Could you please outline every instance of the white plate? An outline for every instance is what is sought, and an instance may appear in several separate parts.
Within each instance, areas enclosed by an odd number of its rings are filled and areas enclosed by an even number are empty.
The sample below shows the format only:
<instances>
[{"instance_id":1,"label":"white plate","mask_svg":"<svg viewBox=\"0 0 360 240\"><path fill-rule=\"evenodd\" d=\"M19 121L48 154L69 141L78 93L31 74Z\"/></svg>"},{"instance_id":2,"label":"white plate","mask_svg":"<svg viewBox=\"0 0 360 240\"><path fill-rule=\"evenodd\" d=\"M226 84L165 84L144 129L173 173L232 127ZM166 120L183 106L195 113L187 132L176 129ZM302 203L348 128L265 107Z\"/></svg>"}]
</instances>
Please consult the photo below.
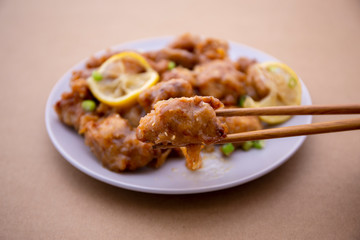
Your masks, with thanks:
<instances>
[{"instance_id":1,"label":"white plate","mask_svg":"<svg viewBox=\"0 0 360 240\"><path fill-rule=\"evenodd\" d=\"M229 158L224 159L218 152L204 157L203 169L193 172L186 169L184 159L169 159L160 169L144 168L136 172L118 173L112 172L102 166L84 143L83 138L60 122L54 110L53 106L60 97L63 92L69 90L69 82L72 70L84 68L85 59L69 71L60 79L52 90L47 102L45 116L47 131L54 145L64 158L81 171L99 180L118 187L143 192L167 194L185 194L207 192L223 189L239 185L260 177L278 167L294 154L304 141L305 136L270 140L266 140L266 147L261 150L253 149L247 152L237 151ZM278 61L277 59L253 48L236 43L230 42L230 55L232 59L242 56L254 58L261 62L266 61ZM168 44L173 38L169 37L160 37L162 38L148 39L124 44L111 48L115 50L127 49L146 50L153 50L161 48ZM312 116L296 116L280 126L287 126L311 123ZM302 81L302 105L311 105L311 99L308 90ZM95 55L102 55L104 50Z\"/></svg>"}]
</instances>

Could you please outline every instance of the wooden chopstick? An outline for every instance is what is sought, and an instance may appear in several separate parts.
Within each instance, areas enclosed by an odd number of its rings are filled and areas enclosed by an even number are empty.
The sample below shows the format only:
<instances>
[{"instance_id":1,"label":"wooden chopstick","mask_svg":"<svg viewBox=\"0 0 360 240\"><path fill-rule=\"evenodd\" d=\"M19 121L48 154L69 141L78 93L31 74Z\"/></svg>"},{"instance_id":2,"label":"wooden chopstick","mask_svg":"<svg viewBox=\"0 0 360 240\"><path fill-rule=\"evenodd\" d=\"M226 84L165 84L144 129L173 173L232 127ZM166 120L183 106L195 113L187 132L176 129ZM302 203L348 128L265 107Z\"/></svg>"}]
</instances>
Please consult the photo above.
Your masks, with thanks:
<instances>
[{"instance_id":1,"label":"wooden chopstick","mask_svg":"<svg viewBox=\"0 0 360 240\"><path fill-rule=\"evenodd\" d=\"M251 116L274 115L318 115L341 114L360 114L360 104L352 104L350 105L313 105L291 106L270 107L254 108L237 108L219 109L215 111L217 116Z\"/></svg>"},{"instance_id":2,"label":"wooden chopstick","mask_svg":"<svg viewBox=\"0 0 360 240\"><path fill-rule=\"evenodd\" d=\"M230 134L225 138L215 144L233 143L254 140L272 139L277 138L298 136L305 135L309 135L327 133L343 131L357 130L360 129L360 117L355 119L338 120L334 121L324 122L293 126L276 128L260 130L240 133Z\"/></svg>"},{"instance_id":3,"label":"wooden chopstick","mask_svg":"<svg viewBox=\"0 0 360 240\"><path fill-rule=\"evenodd\" d=\"M277 128L267 129L240 133L230 134L225 138L215 143L215 144L236 143L247 141L258 140L273 139L278 138L299 136L306 135L320 134L327 133L343 131L358 130L360 129L360 117L355 119L338 120L334 121L324 122L308 124ZM153 146L155 149L183 147L184 146L166 145L159 144Z\"/></svg>"}]
</instances>

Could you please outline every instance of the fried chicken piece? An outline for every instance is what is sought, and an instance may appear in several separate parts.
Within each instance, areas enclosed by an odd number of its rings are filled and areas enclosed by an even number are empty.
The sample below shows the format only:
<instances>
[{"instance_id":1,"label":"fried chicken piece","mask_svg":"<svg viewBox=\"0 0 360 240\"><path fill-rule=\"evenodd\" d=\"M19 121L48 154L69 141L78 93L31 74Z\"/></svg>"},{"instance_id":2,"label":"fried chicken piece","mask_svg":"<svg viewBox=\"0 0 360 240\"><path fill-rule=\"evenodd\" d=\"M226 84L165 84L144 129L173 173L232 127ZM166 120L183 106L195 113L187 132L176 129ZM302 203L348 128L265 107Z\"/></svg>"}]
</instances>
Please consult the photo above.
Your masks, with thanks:
<instances>
[{"instance_id":1,"label":"fried chicken piece","mask_svg":"<svg viewBox=\"0 0 360 240\"><path fill-rule=\"evenodd\" d=\"M226 126L220 122L217 118L214 110L224 106L218 99L211 97L202 97L196 96L191 98L181 97L157 102L154 106L154 110L141 119L137 131L137 136L139 140L147 142L167 144L172 144L177 146L181 146L191 144L210 144L218 141L226 136Z\"/></svg>"},{"instance_id":2,"label":"fried chicken piece","mask_svg":"<svg viewBox=\"0 0 360 240\"><path fill-rule=\"evenodd\" d=\"M141 106L138 104L137 104L125 110L121 110L120 113L121 117L122 117L128 121L132 127L137 127L139 124L140 120L146 113L142 106Z\"/></svg>"},{"instance_id":3,"label":"fried chicken piece","mask_svg":"<svg viewBox=\"0 0 360 240\"><path fill-rule=\"evenodd\" d=\"M137 74L142 73L146 71L145 67L142 65L136 60L135 59L126 57L122 59L122 63L124 64L124 72L130 74Z\"/></svg>"},{"instance_id":4,"label":"fried chicken piece","mask_svg":"<svg viewBox=\"0 0 360 240\"><path fill-rule=\"evenodd\" d=\"M177 146L190 146L185 155L187 158L187 165L191 170L195 170L201 166L201 159L199 156L200 148L192 145L211 144L220 140L226 137L227 129L226 125L222 123L217 118L214 110L224 106L219 100L212 97L202 97L196 96L191 98L177 98L161 101L155 104L154 108L151 112L141 119L136 134L137 138L142 141L165 145L170 144Z\"/></svg>"},{"instance_id":5,"label":"fried chicken piece","mask_svg":"<svg viewBox=\"0 0 360 240\"><path fill-rule=\"evenodd\" d=\"M196 81L194 74L191 70L184 68L180 66L181 67L177 67L169 71L164 72L161 77L161 81L168 81L175 78L181 78L187 81L193 85L195 85Z\"/></svg>"},{"instance_id":6,"label":"fried chicken piece","mask_svg":"<svg viewBox=\"0 0 360 240\"><path fill-rule=\"evenodd\" d=\"M147 57L147 55L143 54L143 55L146 59L150 66L161 75L163 73L169 70L169 66L170 60L164 59L157 61L157 62Z\"/></svg>"},{"instance_id":7,"label":"fried chicken piece","mask_svg":"<svg viewBox=\"0 0 360 240\"><path fill-rule=\"evenodd\" d=\"M146 114L145 109L144 111L143 107L138 104L137 103L125 108L123 107L113 107L103 103L100 103L96 109L96 114L101 117L105 117L115 113L120 115L120 116L128 121L132 127L137 127L141 118L142 117Z\"/></svg>"},{"instance_id":8,"label":"fried chicken piece","mask_svg":"<svg viewBox=\"0 0 360 240\"><path fill-rule=\"evenodd\" d=\"M200 37L196 35L193 35L189 33L186 33L176 38L169 46L170 48L174 48L186 50L190 52L194 52L196 46L200 41Z\"/></svg>"},{"instance_id":9,"label":"fried chicken piece","mask_svg":"<svg viewBox=\"0 0 360 240\"><path fill-rule=\"evenodd\" d=\"M146 90L145 90L139 95L138 100L139 104L148 112L152 109L155 103L161 100L166 100L170 98L185 97L189 97L193 96L193 89L191 85L188 81L178 78L180 79L173 79L165 82L161 82Z\"/></svg>"},{"instance_id":10,"label":"fried chicken piece","mask_svg":"<svg viewBox=\"0 0 360 240\"><path fill-rule=\"evenodd\" d=\"M207 96L213 96L219 99L226 105L236 105L238 100L239 96L246 94L245 83L245 75L242 73L236 70L232 62L224 60L216 60L197 66L194 71L197 79L195 86L200 95Z\"/></svg>"},{"instance_id":11,"label":"fried chicken piece","mask_svg":"<svg viewBox=\"0 0 360 240\"><path fill-rule=\"evenodd\" d=\"M113 171L119 172L127 170L135 170L148 164L154 157L154 151L151 144L141 142L136 138L135 134L127 120L123 119L116 113L105 118L101 118L97 121L89 121L85 127L85 143L88 145L95 156L100 159L104 166Z\"/></svg>"},{"instance_id":12,"label":"fried chicken piece","mask_svg":"<svg viewBox=\"0 0 360 240\"><path fill-rule=\"evenodd\" d=\"M82 109L81 104L83 100L89 99L93 99L93 97L89 90L85 77L87 76L87 73L83 71L74 71L70 80L71 92L67 92L63 93L60 100L55 104L54 108L60 120L67 125L74 128L75 130L79 130L80 126L80 119L86 112Z\"/></svg>"},{"instance_id":13,"label":"fried chicken piece","mask_svg":"<svg viewBox=\"0 0 360 240\"><path fill-rule=\"evenodd\" d=\"M85 64L87 69L92 70L99 67L112 56L122 52L123 51L113 51L108 49L104 54L98 57L92 56L89 58ZM145 68L137 61L131 58L124 58L121 60L123 63L125 68L124 68L126 73L140 73L145 71ZM91 75L91 71L90 73L89 77Z\"/></svg>"},{"instance_id":14,"label":"fried chicken piece","mask_svg":"<svg viewBox=\"0 0 360 240\"><path fill-rule=\"evenodd\" d=\"M226 124L228 128L228 132L229 134L246 132L252 131L261 130L263 127L258 117L256 116L235 116L233 117L219 117L220 121ZM243 143L233 143L234 147L239 147L243 145Z\"/></svg>"},{"instance_id":15,"label":"fried chicken piece","mask_svg":"<svg viewBox=\"0 0 360 240\"><path fill-rule=\"evenodd\" d=\"M236 133L246 132L250 131L261 130L262 128L261 122L257 116L236 116L232 117L219 117L220 120L227 125L229 134Z\"/></svg>"},{"instance_id":16,"label":"fried chicken piece","mask_svg":"<svg viewBox=\"0 0 360 240\"><path fill-rule=\"evenodd\" d=\"M264 83L268 80L266 80L266 76L262 71L262 70L259 66L255 65L252 65L248 68L248 72L246 82L248 91L248 95L252 97L253 99L257 101L262 99L268 95L270 91L269 87Z\"/></svg>"},{"instance_id":17,"label":"fried chicken piece","mask_svg":"<svg viewBox=\"0 0 360 240\"><path fill-rule=\"evenodd\" d=\"M92 68L97 68L101 66L104 62L112 56L120 52L121 51L113 51L109 49L107 49L105 53L99 57L92 56L88 59L86 63L85 63L87 68L91 69Z\"/></svg>"},{"instance_id":18,"label":"fried chicken piece","mask_svg":"<svg viewBox=\"0 0 360 240\"><path fill-rule=\"evenodd\" d=\"M82 109L81 104L84 99L79 96L73 92L66 92L68 93L63 93L60 100L56 103L54 107L56 112L57 113L60 120L60 121L69 126L74 128L75 130L79 130L80 124L80 119L86 112Z\"/></svg>"},{"instance_id":19,"label":"fried chicken piece","mask_svg":"<svg viewBox=\"0 0 360 240\"><path fill-rule=\"evenodd\" d=\"M149 52L144 53L143 55L147 58L155 62L158 62L162 60L166 60L175 62L177 66L180 65L186 68L192 69L197 63L197 59L196 55L188 51L182 49L168 48L164 48L162 49L157 51Z\"/></svg>"},{"instance_id":20,"label":"fried chicken piece","mask_svg":"<svg viewBox=\"0 0 360 240\"><path fill-rule=\"evenodd\" d=\"M71 90L76 94L80 96L78 97L84 98L91 95L90 91L87 84L86 79L91 75L91 71L87 70L78 70L72 72L72 76L70 80L70 84Z\"/></svg>"},{"instance_id":21,"label":"fried chicken piece","mask_svg":"<svg viewBox=\"0 0 360 240\"><path fill-rule=\"evenodd\" d=\"M234 65L237 70L243 72L243 73L247 73L249 67L254 64L257 63L256 59L252 59L245 57L240 57L235 61Z\"/></svg>"},{"instance_id":22,"label":"fried chicken piece","mask_svg":"<svg viewBox=\"0 0 360 240\"><path fill-rule=\"evenodd\" d=\"M208 38L202 41L201 41L196 45L195 50L196 55L200 62L201 63L203 63L218 59L222 60L227 58L228 56L228 52L229 46L227 42L222 40L212 38Z\"/></svg>"}]
</instances>

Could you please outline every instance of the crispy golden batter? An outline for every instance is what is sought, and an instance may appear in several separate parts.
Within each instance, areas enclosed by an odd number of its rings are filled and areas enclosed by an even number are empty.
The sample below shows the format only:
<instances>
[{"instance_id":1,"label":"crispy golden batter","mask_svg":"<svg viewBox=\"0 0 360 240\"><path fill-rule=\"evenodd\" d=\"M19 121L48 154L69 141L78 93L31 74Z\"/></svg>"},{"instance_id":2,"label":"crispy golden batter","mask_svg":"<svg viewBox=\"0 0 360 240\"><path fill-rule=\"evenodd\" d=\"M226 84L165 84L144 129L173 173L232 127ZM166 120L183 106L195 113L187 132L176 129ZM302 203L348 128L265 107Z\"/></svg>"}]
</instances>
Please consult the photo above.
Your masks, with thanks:
<instances>
[{"instance_id":1,"label":"crispy golden batter","mask_svg":"<svg viewBox=\"0 0 360 240\"><path fill-rule=\"evenodd\" d=\"M147 142L178 145L177 146L192 144L210 144L220 140L226 136L227 127L217 119L214 109L222 107L223 105L220 101L212 97L202 97L197 96L190 98L176 98L156 103L152 111L140 120L140 123L137 129L137 137L142 141Z\"/></svg>"},{"instance_id":2,"label":"crispy golden batter","mask_svg":"<svg viewBox=\"0 0 360 240\"><path fill-rule=\"evenodd\" d=\"M164 72L161 77L161 81L165 82L175 78L181 78L189 82L193 86L195 85L196 81L196 79L193 72L191 70L181 67L177 67L169 71Z\"/></svg>"},{"instance_id":3,"label":"crispy golden batter","mask_svg":"<svg viewBox=\"0 0 360 240\"><path fill-rule=\"evenodd\" d=\"M75 130L79 130L80 124L80 118L86 113L82 108L81 106L82 98L72 92L68 92L70 93L63 93L61 99L56 103L54 107L56 112L57 113L60 120L62 122L69 126L74 128Z\"/></svg>"},{"instance_id":4,"label":"crispy golden batter","mask_svg":"<svg viewBox=\"0 0 360 240\"><path fill-rule=\"evenodd\" d=\"M171 144L177 146L187 146L186 151L183 151L187 161L186 165L189 169L194 170L201 167L200 148L200 144L211 144L220 140L226 137L227 127L217 118L214 110L224 106L220 101L212 97L202 97L196 96L191 98L176 98L163 101L156 103L152 111L140 120L136 135L138 139L145 142L149 142L157 144Z\"/></svg>"},{"instance_id":5,"label":"crispy golden batter","mask_svg":"<svg viewBox=\"0 0 360 240\"><path fill-rule=\"evenodd\" d=\"M124 71L127 73L132 74L136 74L141 73L146 71L146 70L143 65L141 65L138 61L131 58L123 58L122 61L124 65Z\"/></svg>"},{"instance_id":6,"label":"crispy golden batter","mask_svg":"<svg viewBox=\"0 0 360 240\"><path fill-rule=\"evenodd\" d=\"M74 71L70 80L71 92L67 92L63 93L60 100L55 104L54 108L60 120L67 125L74 128L75 130L79 130L80 126L80 119L86 112L82 109L81 104L83 100L89 99L93 98L88 88L87 83L85 78L89 75L86 71Z\"/></svg>"},{"instance_id":7,"label":"crispy golden batter","mask_svg":"<svg viewBox=\"0 0 360 240\"><path fill-rule=\"evenodd\" d=\"M161 100L166 100L171 98L184 97L189 97L193 96L193 89L191 85L188 81L181 79L173 79L168 81L159 83L152 87L148 89L143 91L139 96L138 101L141 106L149 113L153 107L155 103Z\"/></svg>"},{"instance_id":8,"label":"crispy golden batter","mask_svg":"<svg viewBox=\"0 0 360 240\"><path fill-rule=\"evenodd\" d=\"M146 114L145 110L138 104L137 104L125 110L120 110L120 115L129 122L132 127L136 128L139 124L141 117L145 116Z\"/></svg>"},{"instance_id":9,"label":"crispy golden batter","mask_svg":"<svg viewBox=\"0 0 360 240\"><path fill-rule=\"evenodd\" d=\"M120 52L116 52L109 50L107 50L103 55L99 57L91 56L87 62L86 63L86 67L89 69L93 68L97 68L109 58L115 54Z\"/></svg>"},{"instance_id":10,"label":"crispy golden batter","mask_svg":"<svg viewBox=\"0 0 360 240\"><path fill-rule=\"evenodd\" d=\"M254 99L259 100L265 97L269 94L270 90L265 83L267 81L264 79L264 73L263 75L257 66L252 65L248 68L247 73L247 77L246 82L248 87L249 87L248 91L250 96Z\"/></svg>"},{"instance_id":11,"label":"crispy golden batter","mask_svg":"<svg viewBox=\"0 0 360 240\"><path fill-rule=\"evenodd\" d=\"M169 46L171 48L176 48L186 50L190 52L194 52L196 46L201 40L199 36L193 35L189 33L186 33L176 38Z\"/></svg>"},{"instance_id":12,"label":"crispy golden batter","mask_svg":"<svg viewBox=\"0 0 360 240\"><path fill-rule=\"evenodd\" d=\"M131 106L126 108L120 107L113 107L103 103L99 103L95 113L100 117L105 117L115 113L120 115L120 116L128 121L132 127L137 127L141 118L142 117L146 114L145 110L138 104L131 105Z\"/></svg>"},{"instance_id":13,"label":"crispy golden batter","mask_svg":"<svg viewBox=\"0 0 360 240\"><path fill-rule=\"evenodd\" d=\"M207 96L212 96L219 99L226 105L236 105L239 96L246 94L245 83L245 75L242 73L236 70L232 62L223 60L216 60L197 66L194 71L197 79L196 83L196 87L200 95Z\"/></svg>"},{"instance_id":14,"label":"crispy golden batter","mask_svg":"<svg viewBox=\"0 0 360 240\"><path fill-rule=\"evenodd\" d=\"M147 53L144 53L143 55L147 60L151 67L161 75L163 73L169 70L169 65L170 61L166 59L163 59L158 61L154 61L154 60L149 58Z\"/></svg>"},{"instance_id":15,"label":"crispy golden batter","mask_svg":"<svg viewBox=\"0 0 360 240\"><path fill-rule=\"evenodd\" d=\"M212 38L208 38L202 41L201 41L196 45L195 50L196 55L200 62L201 63L203 63L218 59L223 60L221 59L226 59L228 56L228 51L229 47L227 42L222 40Z\"/></svg>"},{"instance_id":16,"label":"crispy golden batter","mask_svg":"<svg viewBox=\"0 0 360 240\"><path fill-rule=\"evenodd\" d=\"M137 140L134 132L128 122L117 114L110 115L111 116L94 121L88 122L85 127L85 142L90 148L94 155L101 160L104 166L113 171L135 170L148 164L154 157L154 152L151 144L141 142Z\"/></svg>"},{"instance_id":17,"label":"crispy golden batter","mask_svg":"<svg viewBox=\"0 0 360 240\"><path fill-rule=\"evenodd\" d=\"M262 129L262 126L260 121L258 117L254 116L238 116L234 117L220 117L218 118L228 126L228 134L245 132L258 130Z\"/></svg>"},{"instance_id":18,"label":"crispy golden batter","mask_svg":"<svg viewBox=\"0 0 360 240\"><path fill-rule=\"evenodd\" d=\"M249 67L254 64L258 62L254 59L252 59L245 57L241 57L237 59L234 64L236 69L244 73L247 73Z\"/></svg>"},{"instance_id":19,"label":"crispy golden batter","mask_svg":"<svg viewBox=\"0 0 360 240\"><path fill-rule=\"evenodd\" d=\"M252 131L261 130L263 127L258 117L256 116L236 116L234 117L219 117L220 120L227 125L229 134L245 132ZM243 145L243 143L233 143L234 147L238 147Z\"/></svg>"},{"instance_id":20,"label":"crispy golden batter","mask_svg":"<svg viewBox=\"0 0 360 240\"><path fill-rule=\"evenodd\" d=\"M188 51L182 49L168 48L163 48L163 49L156 51L144 53L143 55L149 59L158 62L162 60L166 60L175 62L177 66L178 65L182 66L186 68L193 68L197 63L197 59L196 55Z\"/></svg>"}]
</instances>

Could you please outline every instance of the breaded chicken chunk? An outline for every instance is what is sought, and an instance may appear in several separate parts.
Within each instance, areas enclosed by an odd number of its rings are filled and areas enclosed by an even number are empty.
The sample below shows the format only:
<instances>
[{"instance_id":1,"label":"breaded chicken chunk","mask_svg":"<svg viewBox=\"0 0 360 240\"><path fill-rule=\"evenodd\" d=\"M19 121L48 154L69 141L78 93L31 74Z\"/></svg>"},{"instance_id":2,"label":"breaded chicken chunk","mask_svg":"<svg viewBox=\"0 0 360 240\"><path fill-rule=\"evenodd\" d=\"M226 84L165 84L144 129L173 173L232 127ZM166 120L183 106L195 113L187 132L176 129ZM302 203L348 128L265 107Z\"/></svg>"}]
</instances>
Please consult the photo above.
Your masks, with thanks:
<instances>
[{"instance_id":1,"label":"breaded chicken chunk","mask_svg":"<svg viewBox=\"0 0 360 240\"><path fill-rule=\"evenodd\" d=\"M186 158L186 165L190 170L195 170L201 167L201 163L200 152L202 144L211 144L220 140L226 137L227 129L226 125L222 123L216 117L215 110L224 106L219 100L212 97L202 97L197 96L190 98L176 98L157 102L152 111L140 120L136 135L139 140L156 144L172 145L179 146L186 146L183 152Z\"/></svg>"},{"instance_id":2,"label":"breaded chicken chunk","mask_svg":"<svg viewBox=\"0 0 360 240\"><path fill-rule=\"evenodd\" d=\"M237 105L237 103L239 96L246 94L245 83L245 75L237 70L235 68L232 62L224 60L216 60L200 65L195 68L194 72L196 76L196 82L195 86L199 93L204 96L212 96L219 99L226 105Z\"/></svg>"},{"instance_id":3,"label":"breaded chicken chunk","mask_svg":"<svg viewBox=\"0 0 360 240\"><path fill-rule=\"evenodd\" d=\"M183 79L172 79L172 80L161 82L150 88L145 90L139 95L138 100L139 104L149 113L153 107L155 103L161 100L166 100L171 98L184 97L189 97L193 96L193 89L190 83Z\"/></svg>"},{"instance_id":4,"label":"breaded chicken chunk","mask_svg":"<svg viewBox=\"0 0 360 240\"><path fill-rule=\"evenodd\" d=\"M104 166L113 171L119 172L127 170L134 170L146 166L154 157L154 151L151 144L142 142L138 140L128 121L122 118L116 113L105 118L101 118L96 121L89 121L85 127L85 143L88 145L95 156L100 159Z\"/></svg>"}]
</instances>

